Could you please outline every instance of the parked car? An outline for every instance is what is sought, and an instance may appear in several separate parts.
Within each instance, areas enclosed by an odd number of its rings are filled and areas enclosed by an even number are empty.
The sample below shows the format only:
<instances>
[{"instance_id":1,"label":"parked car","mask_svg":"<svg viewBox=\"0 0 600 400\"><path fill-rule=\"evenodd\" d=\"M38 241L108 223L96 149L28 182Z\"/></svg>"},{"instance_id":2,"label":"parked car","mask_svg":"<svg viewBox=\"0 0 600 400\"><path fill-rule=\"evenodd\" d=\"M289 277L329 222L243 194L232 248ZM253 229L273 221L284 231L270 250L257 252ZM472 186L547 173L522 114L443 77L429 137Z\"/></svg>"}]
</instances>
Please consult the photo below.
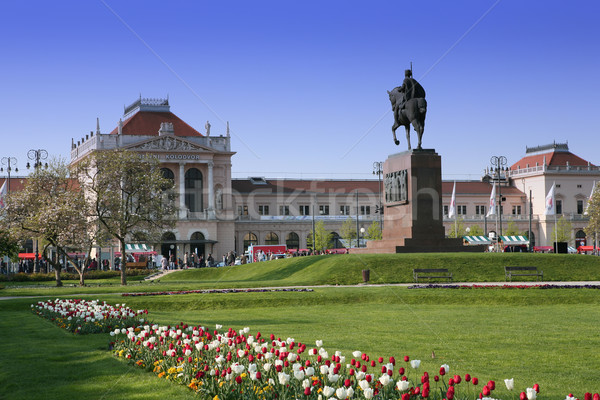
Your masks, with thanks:
<instances>
[{"instance_id":1,"label":"parked car","mask_svg":"<svg viewBox=\"0 0 600 400\"><path fill-rule=\"evenodd\" d=\"M509 245L504 247L503 252L526 252L529 250L528 249L527 245Z\"/></svg>"}]
</instances>

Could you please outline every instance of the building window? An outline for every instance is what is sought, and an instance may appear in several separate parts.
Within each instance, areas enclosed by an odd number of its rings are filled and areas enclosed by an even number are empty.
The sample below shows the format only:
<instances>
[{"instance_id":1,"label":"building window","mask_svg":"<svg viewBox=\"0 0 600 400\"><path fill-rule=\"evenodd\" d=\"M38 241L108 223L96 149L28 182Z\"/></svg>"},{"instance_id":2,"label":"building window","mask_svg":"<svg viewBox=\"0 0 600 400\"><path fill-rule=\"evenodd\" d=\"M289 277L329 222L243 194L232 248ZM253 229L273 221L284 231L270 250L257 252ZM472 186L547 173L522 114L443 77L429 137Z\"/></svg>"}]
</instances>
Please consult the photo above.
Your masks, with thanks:
<instances>
[{"instance_id":1,"label":"building window","mask_svg":"<svg viewBox=\"0 0 600 400\"><path fill-rule=\"evenodd\" d=\"M320 205L319 208L319 214L322 215L329 215L329 205Z\"/></svg>"},{"instance_id":2,"label":"building window","mask_svg":"<svg viewBox=\"0 0 600 400\"><path fill-rule=\"evenodd\" d=\"M289 209L289 205L282 205L279 207L280 213L280 215L290 215Z\"/></svg>"},{"instance_id":3,"label":"building window","mask_svg":"<svg viewBox=\"0 0 600 400\"><path fill-rule=\"evenodd\" d=\"M360 206L360 211L361 215L369 215L371 214L371 210L370 205L364 205Z\"/></svg>"},{"instance_id":4,"label":"building window","mask_svg":"<svg viewBox=\"0 0 600 400\"><path fill-rule=\"evenodd\" d=\"M516 205L512 207L512 214L515 215L521 215L521 205Z\"/></svg>"},{"instance_id":5,"label":"building window","mask_svg":"<svg viewBox=\"0 0 600 400\"><path fill-rule=\"evenodd\" d=\"M310 214L310 206L308 205L300 205L299 207L299 211L300 215L305 216L311 215Z\"/></svg>"},{"instance_id":6,"label":"building window","mask_svg":"<svg viewBox=\"0 0 600 400\"><path fill-rule=\"evenodd\" d=\"M486 215L486 206L480 205L476 205L476 215Z\"/></svg>"},{"instance_id":7,"label":"building window","mask_svg":"<svg viewBox=\"0 0 600 400\"><path fill-rule=\"evenodd\" d=\"M577 200L577 214L581 214L580 215L584 213L584 209L583 200Z\"/></svg>"},{"instance_id":8,"label":"building window","mask_svg":"<svg viewBox=\"0 0 600 400\"><path fill-rule=\"evenodd\" d=\"M238 215L242 216L243 215L248 215L248 206L246 205L242 205L238 206Z\"/></svg>"},{"instance_id":9,"label":"building window","mask_svg":"<svg viewBox=\"0 0 600 400\"><path fill-rule=\"evenodd\" d=\"M348 205L341 205L340 208L340 215L350 215L350 206Z\"/></svg>"},{"instance_id":10,"label":"building window","mask_svg":"<svg viewBox=\"0 0 600 400\"><path fill-rule=\"evenodd\" d=\"M286 240L286 244L288 249L299 249L299 238L298 234L294 232L291 232L287 235Z\"/></svg>"},{"instance_id":11,"label":"building window","mask_svg":"<svg viewBox=\"0 0 600 400\"><path fill-rule=\"evenodd\" d=\"M444 216L448 216L449 211L449 207L448 205L444 205L443 208L443 212Z\"/></svg>"},{"instance_id":12,"label":"building window","mask_svg":"<svg viewBox=\"0 0 600 400\"><path fill-rule=\"evenodd\" d=\"M554 187L559 188L562 186L560 184L555 184L557 185Z\"/></svg>"},{"instance_id":13,"label":"building window","mask_svg":"<svg viewBox=\"0 0 600 400\"><path fill-rule=\"evenodd\" d=\"M279 243L279 238L277 234L273 232L271 232L267 234L265 238L265 245L278 245Z\"/></svg>"},{"instance_id":14,"label":"building window","mask_svg":"<svg viewBox=\"0 0 600 400\"><path fill-rule=\"evenodd\" d=\"M250 233L245 234L243 241L244 252L247 251L248 247L251 245L257 245L258 243L257 236L253 233L250 232Z\"/></svg>"},{"instance_id":15,"label":"building window","mask_svg":"<svg viewBox=\"0 0 600 400\"><path fill-rule=\"evenodd\" d=\"M582 185L581 184L577 184L577 188L582 188Z\"/></svg>"},{"instance_id":16,"label":"building window","mask_svg":"<svg viewBox=\"0 0 600 400\"><path fill-rule=\"evenodd\" d=\"M458 205L457 208L457 214L460 215L466 215L467 211L466 210L466 205Z\"/></svg>"},{"instance_id":17,"label":"building window","mask_svg":"<svg viewBox=\"0 0 600 400\"><path fill-rule=\"evenodd\" d=\"M258 208L258 214L261 215L269 215L269 205L259 205Z\"/></svg>"},{"instance_id":18,"label":"building window","mask_svg":"<svg viewBox=\"0 0 600 400\"><path fill-rule=\"evenodd\" d=\"M562 200L556 200L556 214L562 214Z\"/></svg>"},{"instance_id":19,"label":"building window","mask_svg":"<svg viewBox=\"0 0 600 400\"><path fill-rule=\"evenodd\" d=\"M199 212L203 210L203 198L202 194L203 188L203 179L202 174L197 168L191 168L185 172L185 205L190 212Z\"/></svg>"}]
</instances>

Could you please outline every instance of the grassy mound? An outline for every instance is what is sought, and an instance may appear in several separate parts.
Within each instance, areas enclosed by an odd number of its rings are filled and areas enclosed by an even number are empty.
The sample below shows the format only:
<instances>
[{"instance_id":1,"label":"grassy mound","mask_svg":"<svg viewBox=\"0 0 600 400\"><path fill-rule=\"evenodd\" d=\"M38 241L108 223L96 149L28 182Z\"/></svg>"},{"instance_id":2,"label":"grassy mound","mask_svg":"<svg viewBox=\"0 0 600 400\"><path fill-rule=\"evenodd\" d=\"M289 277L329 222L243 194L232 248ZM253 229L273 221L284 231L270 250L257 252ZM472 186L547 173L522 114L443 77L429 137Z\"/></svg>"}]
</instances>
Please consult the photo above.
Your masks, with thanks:
<instances>
[{"instance_id":1,"label":"grassy mound","mask_svg":"<svg viewBox=\"0 0 600 400\"><path fill-rule=\"evenodd\" d=\"M453 274L454 282L504 282L504 266L536 266L544 273L544 281L589 281L600 280L600 258L591 256L559 254L503 253L485 253L481 254L463 253L419 253L408 254L336 255L301 257L215 269L211 268L187 270L165 276L161 281L174 283L187 281L200 283L204 286L221 287L241 287L311 285L349 285L362 283L362 270L370 269L370 284L401 283L413 282L412 268L448 268Z\"/></svg>"}]
</instances>

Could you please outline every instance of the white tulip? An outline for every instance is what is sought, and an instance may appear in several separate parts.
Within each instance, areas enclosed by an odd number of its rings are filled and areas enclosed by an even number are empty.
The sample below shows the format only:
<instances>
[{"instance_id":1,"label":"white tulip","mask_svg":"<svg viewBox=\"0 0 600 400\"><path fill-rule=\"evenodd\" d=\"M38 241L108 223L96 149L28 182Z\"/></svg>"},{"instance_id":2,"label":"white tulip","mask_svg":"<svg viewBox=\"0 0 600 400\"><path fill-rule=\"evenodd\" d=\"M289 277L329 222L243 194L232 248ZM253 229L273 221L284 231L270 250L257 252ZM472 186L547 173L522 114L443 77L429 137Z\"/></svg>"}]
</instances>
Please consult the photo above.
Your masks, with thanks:
<instances>
[{"instance_id":1,"label":"white tulip","mask_svg":"<svg viewBox=\"0 0 600 400\"><path fill-rule=\"evenodd\" d=\"M537 396L537 392L532 388L527 388L526 391L527 396L528 400L536 400Z\"/></svg>"},{"instance_id":2,"label":"white tulip","mask_svg":"<svg viewBox=\"0 0 600 400\"><path fill-rule=\"evenodd\" d=\"M337 398L341 400L346 399L347 395L346 389L343 387L341 387L337 389L335 393L336 393Z\"/></svg>"},{"instance_id":3,"label":"white tulip","mask_svg":"<svg viewBox=\"0 0 600 400\"><path fill-rule=\"evenodd\" d=\"M356 358L357 358L361 357L362 353L359 351L355 351L351 354Z\"/></svg>"},{"instance_id":4,"label":"white tulip","mask_svg":"<svg viewBox=\"0 0 600 400\"><path fill-rule=\"evenodd\" d=\"M328 398L332 396L335 392L335 389L331 387L327 386L324 386L323 391L323 395Z\"/></svg>"},{"instance_id":5,"label":"white tulip","mask_svg":"<svg viewBox=\"0 0 600 400\"><path fill-rule=\"evenodd\" d=\"M514 379L512 378L510 379L505 379L504 381L506 386L508 390L513 390L514 388Z\"/></svg>"},{"instance_id":6,"label":"white tulip","mask_svg":"<svg viewBox=\"0 0 600 400\"><path fill-rule=\"evenodd\" d=\"M290 379L290 375L283 373L285 372L281 372L279 373L278 374L278 379L280 384L282 385L286 385L289 383Z\"/></svg>"},{"instance_id":7,"label":"white tulip","mask_svg":"<svg viewBox=\"0 0 600 400\"><path fill-rule=\"evenodd\" d=\"M366 388L368 389L364 389L363 394L366 400L367 399L372 399L373 397L373 392L374 392L372 388Z\"/></svg>"},{"instance_id":8,"label":"white tulip","mask_svg":"<svg viewBox=\"0 0 600 400\"><path fill-rule=\"evenodd\" d=\"M398 390L400 391L404 391L408 390L409 386L409 384L408 380L399 380L396 385Z\"/></svg>"},{"instance_id":9,"label":"white tulip","mask_svg":"<svg viewBox=\"0 0 600 400\"><path fill-rule=\"evenodd\" d=\"M411 360L410 363L411 363L411 367L414 369L415 369L419 368L421 361L419 360Z\"/></svg>"}]
</instances>

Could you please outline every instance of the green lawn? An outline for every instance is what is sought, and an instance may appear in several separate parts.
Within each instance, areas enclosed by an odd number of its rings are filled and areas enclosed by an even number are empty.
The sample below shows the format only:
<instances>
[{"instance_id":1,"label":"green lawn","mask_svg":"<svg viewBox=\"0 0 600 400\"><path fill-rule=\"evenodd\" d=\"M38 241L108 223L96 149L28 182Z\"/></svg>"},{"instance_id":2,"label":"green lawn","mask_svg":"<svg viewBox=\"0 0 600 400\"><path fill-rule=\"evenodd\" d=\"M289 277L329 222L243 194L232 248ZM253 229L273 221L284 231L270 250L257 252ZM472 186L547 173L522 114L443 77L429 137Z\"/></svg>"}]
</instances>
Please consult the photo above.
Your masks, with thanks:
<instances>
[{"instance_id":1,"label":"green lawn","mask_svg":"<svg viewBox=\"0 0 600 400\"><path fill-rule=\"evenodd\" d=\"M454 272L455 280L503 281L502 265L538 265L549 279L571 277L578 280L600 280L597 258L588 256L479 254L469 260L465 255L406 255L308 257L229 268L183 271L172 274L157 284L131 285L125 288L115 285L85 288L5 288L0 294L40 295L52 298L73 293L90 293L84 298L105 300L113 304L126 302L132 308L148 308L152 320L161 324L188 323L210 326L218 323L238 329L247 326L253 330L314 345L316 339L322 339L330 352L340 350L347 354L358 349L374 356L409 356L423 361L420 369L435 373L443 363L450 364L452 374L470 373L484 382L496 379L498 389L492 396L507 399L513 398L502 385L505 378L515 378L515 389L520 391L538 382L542 388L538 398L562 400L570 392L581 398L584 392L600 392L598 359L600 312L600 291L595 289L413 289L395 286L374 287L366 286L317 288L312 292L201 294L166 296L123 297L112 291L149 291L191 289L209 287L277 286L360 282L360 269L371 269L372 283L412 281L411 271L414 266L445 266ZM171 384L118 361L107 350L109 335L73 336L30 312L30 304L39 299L0 300L0 330L4 339L0 342L0 398L13 399L84 398L113 399L193 398L188 389Z\"/></svg>"}]
</instances>

